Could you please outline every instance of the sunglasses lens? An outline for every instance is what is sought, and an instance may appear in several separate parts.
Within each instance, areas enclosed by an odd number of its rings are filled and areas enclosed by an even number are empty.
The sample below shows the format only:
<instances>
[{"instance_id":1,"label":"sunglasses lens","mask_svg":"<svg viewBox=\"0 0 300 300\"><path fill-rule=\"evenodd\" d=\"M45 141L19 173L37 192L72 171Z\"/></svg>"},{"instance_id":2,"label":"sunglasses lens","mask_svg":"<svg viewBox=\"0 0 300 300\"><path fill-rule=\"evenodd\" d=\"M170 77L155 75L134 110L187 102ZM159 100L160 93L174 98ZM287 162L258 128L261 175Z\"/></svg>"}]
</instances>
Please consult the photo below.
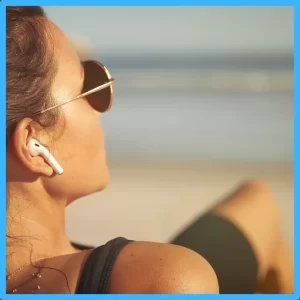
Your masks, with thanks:
<instances>
[{"instance_id":1,"label":"sunglasses lens","mask_svg":"<svg viewBox=\"0 0 300 300\"><path fill-rule=\"evenodd\" d=\"M87 92L101 85L110 81L110 78L108 73L103 66L99 63L95 61L85 61L83 64L85 73L83 93ZM86 96L86 98L90 105L96 110L100 112L105 112L110 108L112 100L112 85L99 91Z\"/></svg>"}]
</instances>

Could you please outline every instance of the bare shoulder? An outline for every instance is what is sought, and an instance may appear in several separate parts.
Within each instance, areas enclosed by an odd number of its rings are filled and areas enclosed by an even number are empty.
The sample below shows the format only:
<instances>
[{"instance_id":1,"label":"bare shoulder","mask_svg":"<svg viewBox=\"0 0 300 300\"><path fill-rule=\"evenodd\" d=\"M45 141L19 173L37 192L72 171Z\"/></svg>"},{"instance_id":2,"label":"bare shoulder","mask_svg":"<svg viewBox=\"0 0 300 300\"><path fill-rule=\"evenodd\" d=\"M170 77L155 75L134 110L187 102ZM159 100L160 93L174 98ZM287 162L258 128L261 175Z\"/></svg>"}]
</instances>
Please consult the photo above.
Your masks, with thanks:
<instances>
[{"instance_id":1,"label":"bare shoulder","mask_svg":"<svg viewBox=\"0 0 300 300\"><path fill-rule=\"evenodd\" d=\"M195 252L186 248L179 246L167 244L147 242L132 242L125 247L120 253L113 268L109 286L109 292L119 294L136 294L140 293L145 294L214 294L219 292L218 282L215 272L207 261L201 256Z\"/></svg>"}]
</instances>

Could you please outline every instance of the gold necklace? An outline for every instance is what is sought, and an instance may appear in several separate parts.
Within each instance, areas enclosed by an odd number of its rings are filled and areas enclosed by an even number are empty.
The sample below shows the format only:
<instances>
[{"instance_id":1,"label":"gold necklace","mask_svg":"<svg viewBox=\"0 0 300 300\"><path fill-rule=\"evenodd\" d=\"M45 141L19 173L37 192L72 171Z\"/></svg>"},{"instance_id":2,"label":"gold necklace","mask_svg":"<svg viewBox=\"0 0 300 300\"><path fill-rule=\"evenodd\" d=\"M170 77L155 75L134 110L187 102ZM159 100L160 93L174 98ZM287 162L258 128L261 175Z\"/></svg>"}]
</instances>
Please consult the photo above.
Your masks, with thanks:
<instances>
[{"instance_id":1,"label":"gold necklace","mask_svg":"<svg viewBox=\"0 0 300 300\"><path fill-rule=\"evenodd\" d=\"M38 259L34 261L29 264L26 264L22 266L16 270L12 273L6 276L6 281L9 281L15 274L19 272L26 267L37 262L50 258L52 257L43 257L45 258ZM40 272L36 272L38 273L32 274L32 276L38 278L39 280L42 276ZM32 291L32 293L36 292L40 290L40 286L38 284L36 288L36 289ZM14 288L12 291L12 293L16 293L18 292L18 288ZM17 279L17 277L13 277L16 279ZM36 267L35 265L34 267Z\"/></svg>"},{"instance_id":2,"label":"gold necklace","mask_svg":"<svg viewBox=\"0 0 300 300\"><path fill-rule=\"evenodd\" d=\"M6 276L6 281L8 281L17 273L26 267L37 262L50 258L53 258L53 256L50 256L35 260L29 264L26 264L22 266L16 270L12 273ZM41 275L40 271L39 271L34 274L32 274L32 277L38 278L38 279L42 278L42 273ZM36 285L38 286L33 290L32 289L32 293L36 293L41 289L40 285ZM23 285L22 284L12 290L12 293L16 293L18 292L18 288ZM84 252L90 249L85 249L79 252ZM37 268L41 268L43 267L33 266ZM70 292L70 288L68 284L68 288ZM16 279L17 279L17 277L13 277Z\"/></svg>"}]
</instances>

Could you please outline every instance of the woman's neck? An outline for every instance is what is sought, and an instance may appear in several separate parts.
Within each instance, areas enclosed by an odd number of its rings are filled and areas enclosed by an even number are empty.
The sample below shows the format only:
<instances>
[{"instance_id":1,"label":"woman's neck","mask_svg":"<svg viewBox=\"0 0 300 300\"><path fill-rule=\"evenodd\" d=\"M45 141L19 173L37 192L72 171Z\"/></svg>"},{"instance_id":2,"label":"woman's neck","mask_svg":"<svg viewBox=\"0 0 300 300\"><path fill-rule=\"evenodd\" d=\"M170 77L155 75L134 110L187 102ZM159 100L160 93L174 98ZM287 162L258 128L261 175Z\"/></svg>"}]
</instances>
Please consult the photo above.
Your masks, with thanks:
<instances>
[{"instance_id":1,"label":"woman's neck","mask_svg":"<svg viewBox=\"0 0 300 300\"><path fill-rule=\"evenodd\" d=\"M17 269L38 259L76 252L68 240L65 230L65 213L66 201L51 198L37 182L25 183L7 183L7 199L6 222L6 247L7 253L6 272L8 276Z\"/></svg>"}]
</instances>

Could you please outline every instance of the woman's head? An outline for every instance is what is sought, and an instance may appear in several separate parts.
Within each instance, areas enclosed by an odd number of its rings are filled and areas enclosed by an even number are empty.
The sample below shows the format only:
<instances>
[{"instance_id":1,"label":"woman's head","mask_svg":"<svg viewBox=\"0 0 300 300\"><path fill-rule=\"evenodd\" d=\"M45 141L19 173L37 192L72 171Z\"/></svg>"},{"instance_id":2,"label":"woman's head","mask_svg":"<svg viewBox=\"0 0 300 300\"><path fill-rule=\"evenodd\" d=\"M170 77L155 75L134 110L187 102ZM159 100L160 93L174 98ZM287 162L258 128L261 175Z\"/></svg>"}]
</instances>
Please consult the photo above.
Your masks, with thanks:
<instances>
[{"instance_id":1,"label":"woman's head","mask_svg":"<svg viewBox=\"0 0 300 300\"><path fill-rule=\"evenodd\" d=\"M31 187L45 190L52 197L69 201L106 188L109 180L109 173L106 163L103 134L99 120L100 113L95 110L84 97L40 114L35 113L65 102L81 94L84 83L84 69L78 55L66 38L62 31L45 16L43 10L39 7L7 7L7 50L6 59L7 81L7 94L6 98L7 114L6 134L7 138L7 182L30 183ZM42 156L32 157L28 151L27 144L31 138L36 139L48 149L64 169L63 175L55 176L52 169Z\"/></svg>"}]
</instances>

